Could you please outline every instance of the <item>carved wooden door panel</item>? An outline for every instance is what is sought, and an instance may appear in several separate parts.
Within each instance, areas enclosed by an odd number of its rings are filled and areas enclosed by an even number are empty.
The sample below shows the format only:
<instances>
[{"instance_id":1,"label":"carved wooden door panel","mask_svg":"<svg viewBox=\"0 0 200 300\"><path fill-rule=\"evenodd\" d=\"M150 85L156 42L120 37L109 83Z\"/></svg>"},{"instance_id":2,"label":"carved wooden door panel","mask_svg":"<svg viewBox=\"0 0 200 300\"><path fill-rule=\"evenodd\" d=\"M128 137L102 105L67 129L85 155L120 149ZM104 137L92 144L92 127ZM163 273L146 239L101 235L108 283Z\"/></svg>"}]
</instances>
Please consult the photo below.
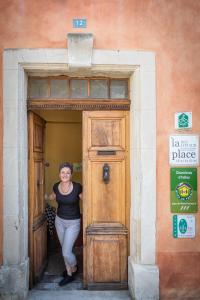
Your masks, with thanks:
<instances>
[{"instance_id":1,"label":"carved wooden door panel","mask_svg":"<svg viewBox=\"0 0 200 300\"><path fill-rule=\"evenodd\" d=\"M101 289L127 288L127 255L128 249L127 242L129 215L128 217L129 189L128 178L129 166L129 136L128 132L129 124L129 112L125 111L85 111L83 114L83 175L84 197L83 203L84 229L84 284L90 289Z\"/></svg>"},{"instance_id":2,"label":"carved wooden door panel","mask_svg":"<svg viewBox=\"0 0 200 300\"><path fill-rule=\"evenodd\" d=\"M34 283L38 281L42 274L44 270L46 264L47 254L47 229L45 216L44 212L45 208L44 195L44 142L45 122L42 118L30 111L28 114L28 128L29 152L28 157L29 161L28 165L29 183L29 246L30 272L30 287L32 287Z\"/></svg>"}]
</instances>

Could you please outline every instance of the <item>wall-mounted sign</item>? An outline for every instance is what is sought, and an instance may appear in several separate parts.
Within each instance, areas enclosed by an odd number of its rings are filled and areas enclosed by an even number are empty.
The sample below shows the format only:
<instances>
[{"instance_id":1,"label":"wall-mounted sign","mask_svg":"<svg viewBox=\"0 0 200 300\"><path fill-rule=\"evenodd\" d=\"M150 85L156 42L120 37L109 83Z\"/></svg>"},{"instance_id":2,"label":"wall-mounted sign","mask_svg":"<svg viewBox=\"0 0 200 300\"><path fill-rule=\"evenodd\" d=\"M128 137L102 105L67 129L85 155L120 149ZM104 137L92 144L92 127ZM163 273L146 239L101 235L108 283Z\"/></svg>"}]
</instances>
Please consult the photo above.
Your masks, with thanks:
<instances>
[{"instance_id":1,"label":"wall-mounted sign","mask_svg":"<svg viewBox=\"0 0 200 300\"><path fill-rule=\"evenodd\" d=\"M76 162L78 163L73 163L73 172L82 172L82 163Z\"/></svg>"},{"instance_id":2,"label":"wall-mounted sign","mask_svg":"<svg viewBox=\"0 0 200 300\"><path fill-rule=\"evenodd\" d=\"M189 166L195 166L199 164L199 136L197 135L171 135L169 138L169 161L170 165Z\"/></svg>"},{"instance_id":3,"label":"wall-mounted sign","mask_svg":"<svg viewBox=\"0 0 200 300\"><path fill-rule=\"evenodd\" d=\"M86 28L87 26L87 20L85 19L73 19L73 28Z\"/></svg>"},{"instance_id":4,"label":"wall-mounted sign","mask_svg":"<svg viewBox=\"0 0 200 300\"><path fill-rule=\"evenodd\" d=\"M171 212L174 213L194 213L198 211L197 188L197 168L171 168L170 173L170 188Z\"/></svg>"},{"instance_id":5,"label":"wall-mounted sign","mask_svg":"<svg viewBox=\"0 0 200 300\"><path fill-rule=\"evenodd\" d=\"M192 129L192 112L177 112L179 113L175 113L175 129L180 129L178 130L185 129Z\"/></svg>"},{"instance_id":6,"label":"wall-mounted sign","mask_svg":"<svg viewBox=\"0 0 200 300\"><path fill-rule=\"evenodd\" d=\"M195 216L193 215L174 215L173 218L173 237L176 238L194 238L195 236Z\"/></svg>"}]
</instances>

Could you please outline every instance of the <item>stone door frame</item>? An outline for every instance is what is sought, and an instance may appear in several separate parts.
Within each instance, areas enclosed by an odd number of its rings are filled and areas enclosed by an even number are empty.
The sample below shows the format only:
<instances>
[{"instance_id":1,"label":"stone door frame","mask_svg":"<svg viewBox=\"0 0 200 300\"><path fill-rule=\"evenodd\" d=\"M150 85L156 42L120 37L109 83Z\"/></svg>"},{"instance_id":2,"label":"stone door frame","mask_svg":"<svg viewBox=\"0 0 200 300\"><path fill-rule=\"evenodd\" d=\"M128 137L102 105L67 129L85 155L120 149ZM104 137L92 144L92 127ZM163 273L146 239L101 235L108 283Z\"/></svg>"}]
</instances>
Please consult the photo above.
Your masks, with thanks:
<instances>
[{"instance_id":1,"label":"stone door frame","mask_svg":"<svg viewBox=\"0 0 200 300\"><path fill-rule=\"evenodd\" d=\"M3 66L3 114L4 121L3 140L3 264L0 269L4 284L3 292L8 293L8 291L25 298L28 290L28 152L27 129L27 74L35 73L40 74L48 73L55 74L75 72L78 76L82 72L94 75L99 74L110 75L119 73L130 78L130 92L131 104L130 117L131 191L130 234L129 274L128 279L130 292L137 299L144 299L148 298L159 299L159 272L156 263L156 89L155 54L151 52L133 51L93 50L91 66L85 70L81 68L74 71L68 67L68 49L4 49Z\"/></svg>"}]
</instances>

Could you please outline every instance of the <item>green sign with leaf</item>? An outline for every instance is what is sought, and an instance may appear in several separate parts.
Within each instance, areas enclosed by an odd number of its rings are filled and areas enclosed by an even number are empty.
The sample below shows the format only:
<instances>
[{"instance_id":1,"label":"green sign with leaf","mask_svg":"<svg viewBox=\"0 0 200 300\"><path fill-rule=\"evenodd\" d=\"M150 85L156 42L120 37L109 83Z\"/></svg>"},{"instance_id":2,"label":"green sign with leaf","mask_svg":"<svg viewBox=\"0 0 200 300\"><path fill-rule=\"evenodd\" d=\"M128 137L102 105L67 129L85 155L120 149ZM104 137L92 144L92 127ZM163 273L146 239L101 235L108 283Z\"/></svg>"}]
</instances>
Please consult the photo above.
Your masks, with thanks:
<instances>
[{"instance_id":1,"label":"green sign with leaf","mask_svg":"<svg viewBox=\"0 0 200 300\"><path fill-rule=\"evenodd\" d=\"M188 128L189 126L189 119L187 114L183 113L179 115L178 120L178 124L179 128Z\"/></svg>"},{"instance_id":2,"label":"green sign with leaf","mask_svg":"<svg viewBox=\"0 0 200 300\"><path fill-rule=\"evenodd\" d=\"M178 112L176 113L175 114L175 128L180 130L187 129L192 129L192 112Z\"/></svg>"},{"instance_id":3,"label":"green sign with leaf","mask_svg":"<svg viewBox=\"0 0 200 300\"><path fill-rule=\"evenodd\" d=\"M170 194L171 202L171 212L174 213L194 213L198 211L197 192L197 168L171 168L170 173L170 182L171 190Z\"/></svg>"}]
</instances>

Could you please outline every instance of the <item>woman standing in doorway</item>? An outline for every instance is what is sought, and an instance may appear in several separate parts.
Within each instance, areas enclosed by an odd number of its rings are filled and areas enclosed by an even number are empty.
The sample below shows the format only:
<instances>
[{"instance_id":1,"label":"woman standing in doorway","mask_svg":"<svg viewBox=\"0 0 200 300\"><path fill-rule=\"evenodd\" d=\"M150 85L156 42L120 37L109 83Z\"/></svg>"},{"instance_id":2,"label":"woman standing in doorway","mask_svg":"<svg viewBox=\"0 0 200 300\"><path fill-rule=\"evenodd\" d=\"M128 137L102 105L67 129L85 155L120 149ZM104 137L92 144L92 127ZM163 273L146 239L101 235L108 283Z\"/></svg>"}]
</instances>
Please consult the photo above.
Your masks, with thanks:
<instances>
[{"instance_id":1,"label":"woman standing in doorway","mask_svg":"<svg viewBox=\"0 0 200 300\"><path fill-rule=\"evenodd\" d=\"M80 212L79 201L82 197L82 188L81 184L72 181L71 179L73 171L73 167L70 163L66 162L60 165L59 170L59 175L60 181L54 184L52 193L49 197L50 201L54 199L58 202L57 214L55 220L55 225L57 233L62 249L62 253L64 260L66 268L63 274L64 278L59 282L59 285L62 286L72 281L77 270L77 261L75 256L73 252L72 252L74 244L77 238L80 231Z\"/></svg>"}]
</instances>

